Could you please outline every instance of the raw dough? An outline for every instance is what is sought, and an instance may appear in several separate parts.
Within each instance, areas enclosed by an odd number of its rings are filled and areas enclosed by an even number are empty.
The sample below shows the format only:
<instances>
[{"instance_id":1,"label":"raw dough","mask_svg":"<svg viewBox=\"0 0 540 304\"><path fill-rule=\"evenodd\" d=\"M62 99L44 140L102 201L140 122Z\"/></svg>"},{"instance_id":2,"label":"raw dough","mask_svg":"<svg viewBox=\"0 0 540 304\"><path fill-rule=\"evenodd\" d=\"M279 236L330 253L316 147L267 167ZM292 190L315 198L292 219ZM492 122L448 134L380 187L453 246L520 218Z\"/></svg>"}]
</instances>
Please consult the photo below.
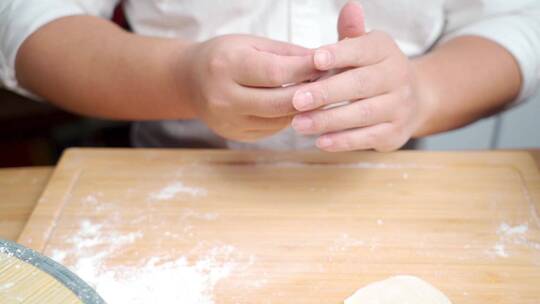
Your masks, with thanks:
<instances>
[{"instance_id":1,"label":"raw dough","mask_svg":"<svg viewBox=\"0 0 540 304\"><path fill-rule=\"evenodd\" d=\"M388 278L385 280L372 283L360 289L351 296L345 300L344 304L451 304L451 301L440 291L428 283L416 277L412 276L401 275Z\"/></svg>"}]
</instances>

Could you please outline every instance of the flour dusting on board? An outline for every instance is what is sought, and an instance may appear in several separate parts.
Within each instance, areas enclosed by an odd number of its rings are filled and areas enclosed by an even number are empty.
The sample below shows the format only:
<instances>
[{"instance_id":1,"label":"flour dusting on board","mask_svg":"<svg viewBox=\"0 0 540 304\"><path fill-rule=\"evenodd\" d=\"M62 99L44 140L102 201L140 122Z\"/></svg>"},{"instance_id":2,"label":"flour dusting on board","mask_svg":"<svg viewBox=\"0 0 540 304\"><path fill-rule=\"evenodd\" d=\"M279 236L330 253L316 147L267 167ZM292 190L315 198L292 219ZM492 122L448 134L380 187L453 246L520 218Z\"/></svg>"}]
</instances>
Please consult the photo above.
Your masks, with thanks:
<instances>
[{"instance_id":1,"label":"flour dusting on board","mask_svg":"<svg viewBox=\"0 0 540 304\"><path fill-rule=\"evenodd\" d=\"M524 235L528 230L528 225L527 223L515 226L511 226L504 222L502 223L501 223L497 231L498 236L499 235L506 236L512 236L517 235L523 237L524 237Z\"/></svg>"},{"instance_id":2,"label":"flour dusting on board","mask_svg":"<svg viewBox=\"0 0 540 304\"><path fill-rule=\"evenodd\" d=\"M167 261L158 257L149 258L142 265L110 267L104 268L102 262L102 257L79 260L72 269L84 279L91 284L96 290L109 304L134 303L192 303L209 304L214 303L213 292L216 285L220 280L230 275L232 271L240 266L237 262L231 261L230 257L236 249L229 246L220 246L212 248L206 255L192 264L183 256L171 261Z\"/></svg>"},{"instance_id":3,"label":"flour dusting on board","mask_svg":"<svg viewBox=\"0 0 540 304\"><path fill-rule=\"evenodd\" d=\"M366 245L366 241L356 239L351 237L350 235L346 233L342 233L339 237L335 239L334 244L330 247L330 251L333 252L341 251L345 251L351 248Z\"/></svg>"},{"instance_id":4,"label":"flour dusting on board","mask_svg":"<svg viewBox=\"0 0 540 304\"><path fill-rule=\"evenodd\" d=\"M182 255L165 254L142 258L129 265L120 265L113 263L117 259L122 258L126 252L135 247L130 246L144 237L143 232L122 233L103 230L103 224L96 224L88 220L82 220L77 232L66 240L67 250L51 249L49 255L56 261L64 264L88 283L101 295L108 304L132 303L136 304L151 303L159 303L214 304L214 288L223 279L229 276L236 271L243 271L252 265L255 259L253 256L247 257L240 253L235 247L225 244L212 244L201 242L196 246ZM164 234L165 239L172 234Z\"/></svg>"},{"instance_id":5,"label":"flour dusting on board","mask_svg":"<svg viewBox=\"0 0 540 304\"><path fill-rule=\"evenodd\" d=\"M499 226L496 232L499 239L493 247L486 252L490 255L505 258L509 257L511 255L507 247L511 245L520 245L528 247L532 249L540 250L540 243L533 242L528 240L526 236L529 229L528 223L524 223L516 226L512 226L505 222L502 222Z\"/></svg>"},{"instance_id":6,"label":"flour dusting on board","mask_svg":"<svg viewBox=\"0 0 540 304\"><path fill-rule=\"evenodd\" d=\"M203 188L198 187L194 187L188 186L183 183L179 181L175 181L170 183L158 191L156 192L150 193L149 198L152 200L169 200L173 198L179 194L186 194L192 196L192 197L205 196L207 195L207 190Z\"/></svg>"}]
</instances>

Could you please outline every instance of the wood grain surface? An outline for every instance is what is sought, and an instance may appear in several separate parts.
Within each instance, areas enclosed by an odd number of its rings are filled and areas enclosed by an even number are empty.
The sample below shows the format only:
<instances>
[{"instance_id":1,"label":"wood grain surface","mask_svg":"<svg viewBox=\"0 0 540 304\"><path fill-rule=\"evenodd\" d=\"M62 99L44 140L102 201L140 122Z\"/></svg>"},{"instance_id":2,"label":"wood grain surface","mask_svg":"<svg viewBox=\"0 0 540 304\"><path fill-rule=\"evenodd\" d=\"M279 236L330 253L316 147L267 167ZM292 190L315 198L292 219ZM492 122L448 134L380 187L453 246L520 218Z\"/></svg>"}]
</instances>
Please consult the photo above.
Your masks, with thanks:
<instances>
[{"instance_id":1,"label":"wood grain surface","mask_svg":"<svg viewBox=\"0 0 540 304\"><path fill-rule=\"evenodd\" d=\"M18 242L59 260L99 288L99 279L108 271L137 277L127 268L142 269L149 265L178 265L174 261L184 261L183 269L196 270L201 261L211 260L211 268L228 270L220 276L204 278L209 282L201 292L215 303L291 303L339 303L361 286L397 274L416 275L438 287L456 303L538 303L540 294L540 232L537 212L540 195L540 178L533 160L527 153L509 152L428 153L420 152L334 154L179 150L90 150L74 149L65 153ZM100 258L97 270L88 275L81 266L82 259L95 261ZM115 295L101 293L105 300ZM211 276L213 271L196 273Z\"/></svg>"},{"instance_id":2,"label":"wood grain surface","mask_svg":"<svg viewBox=\"0 0 540 304\"><path fill-rule=\"evenodd\" d=\"M28 168L0 169L0 238L11 240L16 240L27 221L53 170L53 167L32 167Z\"/></svg>"},{"instance_id":3,"label":"wood grain surface","mask_svg":"<svg viewBox=\"0 0 540 304\"><path fill-rule=\"evenodd\" d=\"M39 196L43 191L55 167L35 167L31 168L23 167L21 168L6 168L0 169L0 183L3 187L0 188L1 195L0 198L0 238L2 238L13 241L17 239L26 223L30 214L37 203ZM524 150L521 152L527 152L535 159L537 167L540 171L540 149L532 149L530 150ZM25 178L11 179L14 176L21 175L27 176ZM22 214L25 216L12 216L15 209L17 214ZM13 200L17 200L17 204L13 204ZM24 186L24 191L19 190ZM35 182L28 182L30 180Z\"/></svg>"}]
</instances>

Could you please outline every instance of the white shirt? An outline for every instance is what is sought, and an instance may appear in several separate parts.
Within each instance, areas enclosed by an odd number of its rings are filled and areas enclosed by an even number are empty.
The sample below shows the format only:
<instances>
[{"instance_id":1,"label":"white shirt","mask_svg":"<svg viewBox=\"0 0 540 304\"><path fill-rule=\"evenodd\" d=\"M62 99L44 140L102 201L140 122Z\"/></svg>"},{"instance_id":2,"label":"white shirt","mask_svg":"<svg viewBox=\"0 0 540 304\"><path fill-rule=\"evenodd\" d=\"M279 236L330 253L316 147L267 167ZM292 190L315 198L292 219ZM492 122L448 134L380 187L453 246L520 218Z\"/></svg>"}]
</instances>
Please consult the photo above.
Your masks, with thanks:
<instances>
[{"instance_id":1,"label":"white shirt","mask_svg":"<svg viewBox=\"0 0 540 304\"><path fill-rule=\"evenodd\" d=\"M411 57L423 54L436 44L460 35L478 35L492 40L503 46L516 58L522 73L523 83L518 100L531 96L540 85L540 0L361 0L365 13L367 30L376 29L386 31L395 39L404 53ZM220 35L232 33L245 33L293 43L308 47L316 47L337 41L336 24L339 11L346 1L339 0L128 0L124 2L125 14L134 32L139 34L162 37L175 37L197 41L201 41ZM23 41L41 26L53 20L64 16L86 14L110 18L117 1L113 0L2 0L0 4L0 83L10 89L23 94L32 95L17 83L14 66L17 52ZM225 140L213 134L201 121L185 121L144 122L135 124L132 134L134 142L139 145L150 146L185 146L196 140L218 147L242 148L299 149L313 147L313 138L298 135L289 128L275 135L252 144L244 144Z\"/></svg>"}]
</instances>

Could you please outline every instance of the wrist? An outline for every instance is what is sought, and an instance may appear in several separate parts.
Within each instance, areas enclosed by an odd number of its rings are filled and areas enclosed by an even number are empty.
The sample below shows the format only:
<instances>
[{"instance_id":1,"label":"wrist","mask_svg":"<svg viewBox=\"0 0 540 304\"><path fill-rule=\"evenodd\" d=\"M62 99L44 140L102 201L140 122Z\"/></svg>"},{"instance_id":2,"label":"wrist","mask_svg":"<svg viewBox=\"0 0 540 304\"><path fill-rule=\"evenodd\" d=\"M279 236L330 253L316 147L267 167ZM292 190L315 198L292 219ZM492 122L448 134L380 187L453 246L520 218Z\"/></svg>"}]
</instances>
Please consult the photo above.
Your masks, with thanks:
<instances>
[{"instance_id":1,"label":"wrist","mask_svg":"<svg viewBox=\"0 0 540 304\"><path fill-rule=\"evenodd\" d=\"M175 111L180 119L192 119L197 117L193 102L191 74L189 49L194 44L184 41L176 40L169 45L168 54L165 56L164 65L172 97L174 104Z\"/></svg>"},{"instance_id":2,"label":"wrist","mask_svg":"<svg viewBox=\"0 0 540 304\"><path fill-rule=\"evenodd\" d=\"M417 126L412 135L413 138L416 138L428 135L433 133L434 125L438 111L439 105L439 97L436 88L436 84L433 83L434 77L430 77L429 58L421 57L413 60L412 63L413 69L416 77L416 95L419 105L418 117L419 117Z\"/></svg>"}]
</instances>

